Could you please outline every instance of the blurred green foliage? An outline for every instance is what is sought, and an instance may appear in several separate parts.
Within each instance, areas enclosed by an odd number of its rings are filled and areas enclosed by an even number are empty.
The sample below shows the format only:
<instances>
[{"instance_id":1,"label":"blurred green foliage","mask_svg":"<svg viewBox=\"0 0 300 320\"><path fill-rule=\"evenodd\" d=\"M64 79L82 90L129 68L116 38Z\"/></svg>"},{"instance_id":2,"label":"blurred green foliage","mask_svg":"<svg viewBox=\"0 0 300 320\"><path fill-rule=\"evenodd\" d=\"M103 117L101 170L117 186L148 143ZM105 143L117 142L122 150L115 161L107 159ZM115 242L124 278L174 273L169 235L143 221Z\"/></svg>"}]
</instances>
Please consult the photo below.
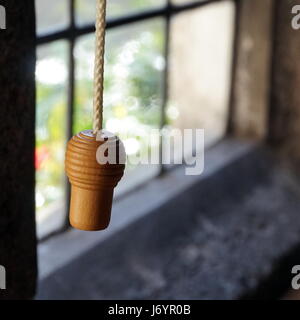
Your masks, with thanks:
<instances>
[{"instance_id":1,"label":"blurred green foliage","mask_svg":"<svg viewBox=\"0 0 300 320\"><path fill-rule=\"evenodd\" d=\"M135 24L108 32L107 37L105 69L105 99L104 111L106 128L128 139L132 142L137 142L139 147L136 152L144 153L150 146L141 133L151 128L158 128L160 123L163 73L165 60L163 56L164 44L164 22L158 18L152 21ZM37 172L36 177L37 183L36 200L38 212L42 212L48 205L63 198L65 188L64 157L66 138L67 71L68 67L67 56L67 44L61 40L41 47L38 52L39 58L37 65L37 81L36 162ZM92 128L93 65L94 53L94 35L88 35L77 40L75 52L76 66L76 79L74 117L74 132Z\"/></svg>"}]
</instances>

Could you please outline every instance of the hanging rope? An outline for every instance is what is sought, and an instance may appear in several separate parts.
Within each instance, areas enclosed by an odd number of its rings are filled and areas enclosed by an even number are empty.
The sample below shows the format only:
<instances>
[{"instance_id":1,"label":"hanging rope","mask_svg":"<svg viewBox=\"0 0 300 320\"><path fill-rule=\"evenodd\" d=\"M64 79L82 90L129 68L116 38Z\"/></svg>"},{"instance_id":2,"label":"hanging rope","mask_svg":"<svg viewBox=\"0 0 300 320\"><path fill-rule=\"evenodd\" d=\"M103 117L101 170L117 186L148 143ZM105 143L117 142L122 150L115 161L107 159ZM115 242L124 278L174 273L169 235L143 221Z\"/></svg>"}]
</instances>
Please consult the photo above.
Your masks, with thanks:
<instances>
[{"instance_id":1,"label":"hanging rope","mask_svg":"<svg viewBox=\"0 0 300 320\"><path fill-rule=\"evenodd\" d=\"M105 39L106 13L106 0L97 0L96 30L96 43L95 58L94 81L94 97L93 110L94 108L93 117L93 131L96 135L98 131L102 129L103 121L103 102L104 80L104 61Z\"/></svg>"}]
</instances>

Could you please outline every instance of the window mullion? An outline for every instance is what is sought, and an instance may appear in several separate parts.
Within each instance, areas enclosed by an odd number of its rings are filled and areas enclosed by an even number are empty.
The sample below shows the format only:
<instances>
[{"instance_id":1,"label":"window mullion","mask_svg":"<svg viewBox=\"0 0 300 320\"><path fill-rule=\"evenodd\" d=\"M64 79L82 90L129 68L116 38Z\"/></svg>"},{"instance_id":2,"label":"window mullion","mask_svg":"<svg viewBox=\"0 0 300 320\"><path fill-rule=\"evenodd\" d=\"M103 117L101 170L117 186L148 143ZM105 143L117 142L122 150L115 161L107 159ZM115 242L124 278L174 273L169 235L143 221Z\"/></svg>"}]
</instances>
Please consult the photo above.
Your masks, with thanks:
<instances>
[{"instance_id":1,"label":"window mullion","mask_svg":"<svg viewBox=\"0 0 300 320\"><path fill-rule=\"evenodd\" d=\"M170 38L170 23L172 11L172 7L171 0L167 0L167 5L165 19L165 46L164 50L165 64L163 90L163 96L161 110L161 116L160 129L163 129L166 124L166 109L169 97L169 60ZM160 175L163 175L165 171L165 167L163 163L163 137L161 134L160 139Z\"/></svg>"},{"instance_id":2,"label":"window mullion","mask_svg":"<svg viewBox=\"0 0 300 320\"><path fill-rule=\"evenodd\" d=\"M68 90L67 113L67 130L66 135L68 141L73 135L74 110L75 98L75 59L74 55L75 41L74 31L76 27L75 24L75 0L69 0L69 7L70 23L69 30L70 28L70 33L68 53L68 65L69 63L68 72ZM69 220L68 216L70 199L70 185L66 178L66 209L64 223L63 228L65 229L69 227Z\"/></svg>"}]
</instances>

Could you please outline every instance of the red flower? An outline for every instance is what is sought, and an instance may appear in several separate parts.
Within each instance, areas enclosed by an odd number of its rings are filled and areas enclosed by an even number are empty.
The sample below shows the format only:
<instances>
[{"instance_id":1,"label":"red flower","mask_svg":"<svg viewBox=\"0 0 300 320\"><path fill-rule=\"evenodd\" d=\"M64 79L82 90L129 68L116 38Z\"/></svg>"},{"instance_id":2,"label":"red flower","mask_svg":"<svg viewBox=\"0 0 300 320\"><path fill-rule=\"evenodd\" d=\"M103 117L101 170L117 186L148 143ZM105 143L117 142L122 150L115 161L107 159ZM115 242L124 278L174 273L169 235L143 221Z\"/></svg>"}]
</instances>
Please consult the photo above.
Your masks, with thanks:
<instances>
[{"instance_id":1,"label":"red flower","mask_svg":"<svg viewBox=\"0 0 300 320\"><path fill-rule=\"evenodd\" d=\"M35 166L36 170L40 170L43 164L49 157L49 152L46 146L43 146L36 148L35 153Z\"/></svg>"}]
</instances>

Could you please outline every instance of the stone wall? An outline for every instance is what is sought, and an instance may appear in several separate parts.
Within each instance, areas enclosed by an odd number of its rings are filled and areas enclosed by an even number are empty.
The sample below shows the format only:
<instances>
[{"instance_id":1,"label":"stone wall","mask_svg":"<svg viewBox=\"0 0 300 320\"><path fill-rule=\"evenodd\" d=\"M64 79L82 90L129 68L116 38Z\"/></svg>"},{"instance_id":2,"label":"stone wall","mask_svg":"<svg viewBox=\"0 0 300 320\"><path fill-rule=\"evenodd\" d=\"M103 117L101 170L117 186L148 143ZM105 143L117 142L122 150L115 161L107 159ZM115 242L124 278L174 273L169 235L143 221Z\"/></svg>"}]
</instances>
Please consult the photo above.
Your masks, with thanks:
<instances>
[{"instance_id":1,"label":"stone wall","mask_svg":"<svg viewBox=\"0 0 300 320\"><path fill-rule=\"evenodd\" d=\"M277 1L275 14L276 22L274 33L274 46L273 69L272 85L270 123L270 140L274 146L279 147L287 157L294 160L298 163L300 159L300 92L299 88L300 84L300 65L299 61L300 43L300 30L294 30L291 25L291 21L293 16L291 12L293 6L300 4L299 0L286 0L284 1Z\"/></svg>"},{"instance_id":2,"label":"stone wall","mask_svg":"<svg viewBox=\"0 0 300 320\"><path fill-rule=\"evenodd\" d=\"M267 136L268 128L270 85L270 76L272 61L272 40L273 12L274 0L245 0L238 2L237 19L237 42L234 78L233 107L232 105L233 114L231 126L234 134L239 137L250 139L262 140Z\"/></svg>"}]
</instances>

